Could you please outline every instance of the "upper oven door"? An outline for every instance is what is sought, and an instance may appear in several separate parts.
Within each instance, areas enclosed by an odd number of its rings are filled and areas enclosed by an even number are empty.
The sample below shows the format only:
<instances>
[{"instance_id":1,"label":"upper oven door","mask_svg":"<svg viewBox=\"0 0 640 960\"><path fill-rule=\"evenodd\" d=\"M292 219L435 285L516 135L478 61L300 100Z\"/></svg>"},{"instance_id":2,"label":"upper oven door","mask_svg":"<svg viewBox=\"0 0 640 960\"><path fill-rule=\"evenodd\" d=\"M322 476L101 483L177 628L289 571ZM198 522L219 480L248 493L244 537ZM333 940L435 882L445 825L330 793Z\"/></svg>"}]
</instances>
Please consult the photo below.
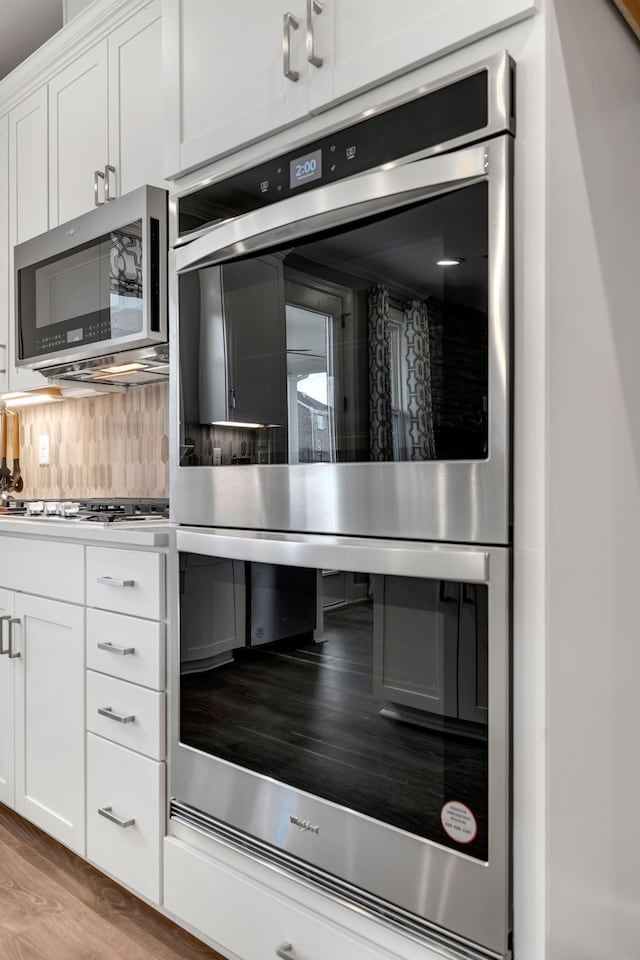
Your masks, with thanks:
<instances>
[{"instance_id":1,"label":"upper oven door","mask_svg":"<svg viewBox=\"0 0 640 960\"><path fill-rule=\"evenodd\" d=\"M17 364L45 370L49 367L166 341L167 192L153 187L144 187L15 247Z\"/></svg>"},{"instance_id":2,"label":"upper oven door","mask_svg":"<svg viewBox=\"0 0 640 960\"><path fill-rule=\"evenodd\" d=\"M443 156L396 164L290 198L220 224L176 252L171 300L178 333L173 356L172 500L173 519L179 523L469 542L508 543L509 514L510 226L511 137L507 135Z\"/></svg>"}]
</instances>

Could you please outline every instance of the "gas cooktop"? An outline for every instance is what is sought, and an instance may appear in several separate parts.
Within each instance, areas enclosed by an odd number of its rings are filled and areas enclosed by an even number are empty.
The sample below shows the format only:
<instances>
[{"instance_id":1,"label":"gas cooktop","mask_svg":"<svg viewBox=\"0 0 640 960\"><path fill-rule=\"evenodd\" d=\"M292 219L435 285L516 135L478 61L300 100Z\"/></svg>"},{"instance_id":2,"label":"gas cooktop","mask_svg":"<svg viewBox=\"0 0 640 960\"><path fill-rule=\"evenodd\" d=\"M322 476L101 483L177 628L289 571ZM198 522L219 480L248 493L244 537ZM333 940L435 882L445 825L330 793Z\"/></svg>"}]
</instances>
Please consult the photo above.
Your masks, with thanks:
<instances>
[{"instance_id":1,"label":"gas cooktop","mask_svg":"<svg viewBox=\"0 0 640 960\"><path fill-rule=\"evenodd\" d=\"M49 519L54 520L95 522L103 524L108 523L132 521L165 520L169 519L169 501L165 499L151 498L116 498L112 499L46 500L12 500L7 502L3 511L4 515L19 516L43 520Z\"/></svg>"}]
</instances>

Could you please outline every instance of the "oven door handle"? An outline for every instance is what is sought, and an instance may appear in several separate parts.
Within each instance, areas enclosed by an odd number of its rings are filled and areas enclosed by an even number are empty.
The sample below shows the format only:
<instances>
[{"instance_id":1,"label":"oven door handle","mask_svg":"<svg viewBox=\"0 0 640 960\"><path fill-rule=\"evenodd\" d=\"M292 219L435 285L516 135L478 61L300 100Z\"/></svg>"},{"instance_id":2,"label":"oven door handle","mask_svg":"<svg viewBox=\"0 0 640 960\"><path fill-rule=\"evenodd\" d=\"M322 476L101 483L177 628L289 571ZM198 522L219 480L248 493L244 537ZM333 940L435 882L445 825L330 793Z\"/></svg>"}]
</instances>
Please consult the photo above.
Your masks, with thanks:
<instances>
[{"instance_id":1,"label":"oven door handle","mask_svg":"<svg viewBox=\"0 0 640 960\"><path fill-rule=\"evenodd\" d=\"M365 217L447 192L462 185L470 185L487 179L490 170L505 182L508 166L508 136L503 136L489 142L451 153L384 167L297 195L213 226L208 232L176 250L176 268L179 274L209 266L268 247L303 237Z\"/></svg>"}]
</instances>

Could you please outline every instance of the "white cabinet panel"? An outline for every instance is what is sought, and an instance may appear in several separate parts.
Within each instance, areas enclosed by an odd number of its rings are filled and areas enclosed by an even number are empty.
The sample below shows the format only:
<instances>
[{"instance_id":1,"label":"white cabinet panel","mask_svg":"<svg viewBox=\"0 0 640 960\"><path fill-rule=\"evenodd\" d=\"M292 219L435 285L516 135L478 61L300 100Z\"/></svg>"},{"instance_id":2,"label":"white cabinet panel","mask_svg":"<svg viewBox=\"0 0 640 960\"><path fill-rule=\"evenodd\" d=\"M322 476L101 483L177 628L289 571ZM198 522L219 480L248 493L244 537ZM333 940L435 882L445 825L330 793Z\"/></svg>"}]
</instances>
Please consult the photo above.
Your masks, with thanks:
<instances>
[{"instance_id":1,"label":"white cabinet panel","mask_svg":"<svg viewBox=\"0 0 640 960\"><path fill-rule=\"evenodd\" d=\"M345 929L337 926L291 901L272 893L258 883L173 839L167 837L165 844L164 905L170 912L214 941L222 951L247 960L263 960L268 956L274 956L277 947L289 942L292 947L291 956L313 960L390 960L392 953L379 951Z\"/></svg>"},{"instance_id":2,"label":"white cabinet panel","mask_svg":"<svg viewBox=\"0 0 640 960\"><path fill-rule=\"evenodd\" d=\"M49 209L47 88L43 87L21 103L9 114L9 368L9 389L22 390L45 385L47 380L38 373L15 366L16 346L15 340L14 311L15 296L13 266L13 246L45 232L49 226Z\"/></svg>"},{"instance_id":3,"label":"white cabinet panel","mask_svg":"<svg viewBox=\"0 0 640 960\"><path fill-rule=\"evenodd\" d=\"M161 898L161 845L165 822L165 765L141 756L89 733L87 737L87 858L120 881L158 904ZM119 819L122 825L105 818L104 812Z\"/></svg>"},{"instance_id":4,"label":"white cabinet panel","mask_svg":"<svg viewBox=\"0 0 640 960\"><path fill-rule=\"evenodd\" d=\"M108 70L107 41L105 40L78 58L49 83L49 109L50 221L52 226L65 222L95 207L94 188L94 171L104 169L108 155Z\"/></svg>"},{"instance_id":5,"label":"white cabinet panel","mask_svg":"<svg viewBox=\"0 0 640 960\"><path fill-rule=\"evenodd\" d=\"M165 608L164 558L162 554L95 547L88 547L86 561L87 591L87 605L95 607L152 619L164 618Z\"/></svg>"},{"instance_id":6,"label":"white cabinet panel","mask_svg":"<svg viewBox=\"0 0 640 960\"><path fill-rule=\"evenodd\" d=\"M16 664L16 810L57 839L84 856L84 611L80 607L18 594L15 598L15 616L20 621L16 628L19 654Z\"/></svg>"},{"instance_id":7,"label":"white cabinet panel","mask_svg":"<svg viewBox=\"0 0 640 960\"><path fill-rule=\"evenodd\" d=\"M157 760L165 758L165 694L98 673L87 671L86 679L87 685L86 696L87 730Z\"/></svg>"},{"instance_id":8,"label":"white cabinet panel","mask_svg":"<svg viewBox=\"0 0 640 960\"><path fill-rule=\"evenodd\" d=\"M333 72L333 99L340 99L441 56L480 37L496 31L534 12L536 5L535 0L490 0L480 3L475 0L397 0L393 3L383 0L326 0L333 7L334 25L332 66ZM312 91L312 109L322 105L323 89Z\"/></svg>"},{"instance_id":9,"label":"white cabinet panel","mask_svg":"<svg viewBox=\"0 0 640 960\"><path fill-rule=\"evenodd\" d=\"M9 175L8 171L9 157L9 128L8 115L0 117L0 392L6 391L8 387L8 347L9 325Z\"/></svg>"},{"instance_id":10,"label":"white cabinet panel","mask_svg":"<svg viewBox=\"0 0 640 960\"><path fill-rule=\"evenodd\" d=\"M108 39L109 79L109 161L116 169L115 179L116 195L122 195L145 184L167 188L168 184L163 178L163 157L164 117L162 91L162 41L160 0L155 0L113 32Z\"/></svg>"},{"instance_id":11,"label":"white cabinet panel","mask_svg":"<svg viewBox=\"0 0 640 960\"><path fill-rule=\"evenodd\" d=\"M165 686L165 624L130 617L95 609L87 609L86 664L90 669L151 688L163 690Z\"/></svg>"},{"instance_id":12,"label":"white cabinet panel","mask_svg":"<svg viewBox=\"0 0 640 960\"><path fill-rule=\"evenodd\" d=\"M0 802L13 808L15 802L14 785L14 738L15 734L14 719L14 660L10 659L8 653L8 624L4 617L13 616L14 604L12 592L0 588L0 644Z\"/></svg>"}]
</instances>

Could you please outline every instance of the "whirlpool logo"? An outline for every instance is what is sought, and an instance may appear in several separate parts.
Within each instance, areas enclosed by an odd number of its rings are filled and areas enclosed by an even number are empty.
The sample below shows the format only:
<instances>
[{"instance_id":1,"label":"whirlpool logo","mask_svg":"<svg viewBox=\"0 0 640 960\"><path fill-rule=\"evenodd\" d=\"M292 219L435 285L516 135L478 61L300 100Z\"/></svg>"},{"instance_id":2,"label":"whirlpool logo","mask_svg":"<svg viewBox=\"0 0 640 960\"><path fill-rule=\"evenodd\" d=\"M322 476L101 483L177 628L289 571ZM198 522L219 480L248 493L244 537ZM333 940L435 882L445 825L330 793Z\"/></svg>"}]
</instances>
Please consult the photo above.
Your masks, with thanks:
<instances>
[{"instance_id":1,"label":"whirlpool logo","mask_svg":"<svg viewBox=\"0 0 640 960\"><path fill-rule=\"evenodd\" d=\"M297 827L301 831L311 833L317 835L319 834L319 826L313 824L309 821L300 819L296 816L290 815L289 819L291 824Z\"/></svg>"}]
</instances>

